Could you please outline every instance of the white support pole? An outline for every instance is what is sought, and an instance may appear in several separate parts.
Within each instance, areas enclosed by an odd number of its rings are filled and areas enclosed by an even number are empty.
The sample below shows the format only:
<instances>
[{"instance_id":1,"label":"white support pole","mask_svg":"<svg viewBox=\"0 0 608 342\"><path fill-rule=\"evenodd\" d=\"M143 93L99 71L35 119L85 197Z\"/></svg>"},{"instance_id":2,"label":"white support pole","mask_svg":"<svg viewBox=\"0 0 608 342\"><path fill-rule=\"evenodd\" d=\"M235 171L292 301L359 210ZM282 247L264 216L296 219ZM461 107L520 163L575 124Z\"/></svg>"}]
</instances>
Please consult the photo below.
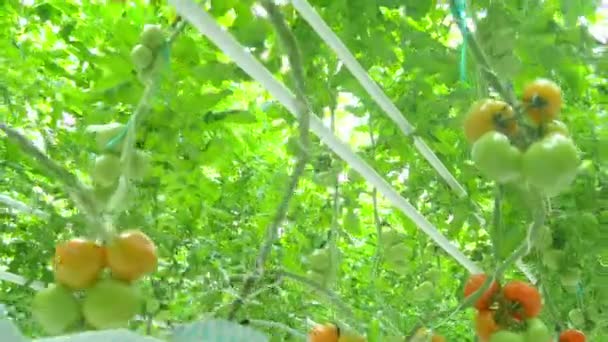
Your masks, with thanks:
<instances>
[{"instance_id":1,"label":"white support pole","mask_svg":"<svg viewBox=\"0 0 608 342\"><path fill-rule=\"evenodd\" d=\"M308 2L307 0L290 0L293 6L315 31L333 50L351 72L361 85L378 105L399 128L403 134L407 136L414 133L414 127L409 123L405 117L373 79L369 75L345 45ZM461 198L467 195L466 191L423 140L420 136L414 135L414 144L417 149L447 183Z\"/></svg>"},{"instance_id":2,"label":"white support pole","mask_svg":"<svg viewBox=\"0 0 608 342\"><path fill-rule=\"evenodd\" d=\"M0 270L0 280L9 282L21 285L24 285L28 283L28 280L22 276L5 271ZM41 290L45 288L45 284L39 281L34 281L28 284L33 289L38 291Z\"/></svg>"},{"instance_id":3,"label":"white support pole","mask_svg":"<svg viewBox=\"0 0 608 342\"><path fill-rule=\"evenodd\" d=\"M298 118L296 100L291 91L273 77L274 76L224 29L218 25L214 18L191 0L169 0L169 4L174 6L179 15L186 20L216 45L240 67L254 79L261 83L266 89L286 107L289 112ZM315 134L331 149L354 169L407 216L424 232L471 273L481 273L481 269L470 260L405 199L370 166L362 159L354 153L350 147L338 139L322 122L317 116L311 113L310 124L311 131Z\"/></svg>"}]
</instances>

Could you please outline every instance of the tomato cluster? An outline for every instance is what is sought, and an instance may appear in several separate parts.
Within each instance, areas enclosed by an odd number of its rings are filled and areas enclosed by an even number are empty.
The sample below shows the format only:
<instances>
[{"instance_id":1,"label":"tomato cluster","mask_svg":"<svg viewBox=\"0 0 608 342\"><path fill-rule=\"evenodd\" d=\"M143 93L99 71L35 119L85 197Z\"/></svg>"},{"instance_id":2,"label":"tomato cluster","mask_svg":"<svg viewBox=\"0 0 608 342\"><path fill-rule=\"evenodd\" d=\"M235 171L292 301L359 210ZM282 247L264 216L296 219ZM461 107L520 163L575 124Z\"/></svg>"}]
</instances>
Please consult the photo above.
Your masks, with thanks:
<instances>
[{"instance_id":1,"label":"tomato cluster","mask_svg":"<svg viewBox=\"0 0 608 342\"><path fill-rule=\"evenodd\" d=\"M319 248L314 251L308 257L307 263L309 269L306 276L317 284L325 287L329 285L333 280L331 249L327 248Z\"/></svg>"},{"instance_id":2,"label":"tomato cluster","mask_svg":"<svg viewBox=\"0 0 608 342\"><path fill-rule=\"evenodd\" d=\"M160 25L147 24L145 25L140 38L140 43L134 46L131 52L131 59L135 67L141 82L146 85L151 82L153 76L157 69L157 61L163 46L166 44L166 37Z\"/></svg>"},{"instance_id":3,"label":"tomato cluster","mask_svg":"<svg viewBox=\"0 0 608 342\"><path fill-rule=\"evenodd\" d=\"M525 86L522 97L523 115L519 115L510 105L500 100L490 99L480 100L471 106L464 123L464 132L467 139L472 145L472 158L477 167L484 176L499 183L525 182L548 196L555 196L567 189L575 179L580 162L576 146L570 137L567 126L557 119L562 107L562 99L561 90L556 83L545 79L537 79Z\"/></svg>"},{"instance_id":4,"label":"tomato cluster","mask_svg":"<svg viewBox=\"0 0 608 342\"><path fill-rule=\"evenodd\" d=\"M502 286L496 281L492 282L485 292L480 295L473 304L477 311L475 318L475 331L481 342L552 342L552 334L543 321L539 318L542 308L542 299L538 290L533 286L525 282L513 280ZM464 287L464 296L468 297L474 294L487 281L488 276L484 274L477 274L470 277Z\"/></svg>"},{"instance_id":5,"label":"tomato cluster","mask_svg":"<svg viewBox=\"0 0 608 342\"><path fill-rule=\"evenodd\" d=\"M84 322L89 326L98 329L122 327L139 311L141 302L138 291L132 283L145 275L154 271L157 265L157 257L156 246L150 238L139 230L129 230L115 236L104 245L82 238L74 238L56 245L53 266L55 283L37 293L32 302L31 308L33 316L47 333L53 335L75 330ZM107 268L109 275L104 274Z\"/></svg>"}]
</instances>

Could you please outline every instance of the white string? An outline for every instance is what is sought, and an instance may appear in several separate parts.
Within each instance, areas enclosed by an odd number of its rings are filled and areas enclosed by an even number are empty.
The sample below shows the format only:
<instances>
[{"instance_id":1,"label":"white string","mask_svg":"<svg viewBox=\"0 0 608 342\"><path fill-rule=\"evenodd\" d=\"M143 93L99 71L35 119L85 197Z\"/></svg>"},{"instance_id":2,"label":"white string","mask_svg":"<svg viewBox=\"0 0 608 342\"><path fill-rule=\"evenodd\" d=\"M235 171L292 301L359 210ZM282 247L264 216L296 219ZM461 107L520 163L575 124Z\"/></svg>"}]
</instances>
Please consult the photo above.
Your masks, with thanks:
<instances>
[{"instance_id":1,"label":"white string","mask_svg":"<svg viewBox=\"0 0 608 342\"><path fill-rule=\"evenodd\" d=\"M372 98L394 122L406 136L413 133L414 127L409 123L405 117L384 92L373 80L340 39L306 0L290 0L293 6L325 42L330 46ZM414 136L414 144L417 149L456 193L461 197L465 197L467 195L466 191L427 145L419 136Z\"/></svg>"},{"instance_id":2,"label":"white string","mask_svg":"<svg viewBox=\"0 0 608 342\"><path fill-rule=\"evenodd\" d=\"M228 33L216 23L213 17L191 0L169 0L170 4L175 7L179 15L189 22L216 45L242 69L260 83L297 118L298 114L295 96L282 84L277 81L270 72ZM470 260L455 246L445 237L421 214L405 199L395 190L364 161L353 152L350 147L338 139L322 122L317 116L311 113L310 122L310 129L331 149L354 169L407 216L423 231L451 256L471 273L482 273L477 265Z\"/></svg>"},{"instance_id":3,"label":"white string","mask_svg":"<svg viewBox=\"0 0 608 342\"><path fill-rule=\"evenodd\" d=\"M17 284L21 285L25 285L28 281L27 279L22 276L5 271L0 270L0 280L6 281ZM41 290L45 288L45 284L39 281L34 281L29 284L29 285L32 289L37 290Z\"/></svg>"}]
</instances>

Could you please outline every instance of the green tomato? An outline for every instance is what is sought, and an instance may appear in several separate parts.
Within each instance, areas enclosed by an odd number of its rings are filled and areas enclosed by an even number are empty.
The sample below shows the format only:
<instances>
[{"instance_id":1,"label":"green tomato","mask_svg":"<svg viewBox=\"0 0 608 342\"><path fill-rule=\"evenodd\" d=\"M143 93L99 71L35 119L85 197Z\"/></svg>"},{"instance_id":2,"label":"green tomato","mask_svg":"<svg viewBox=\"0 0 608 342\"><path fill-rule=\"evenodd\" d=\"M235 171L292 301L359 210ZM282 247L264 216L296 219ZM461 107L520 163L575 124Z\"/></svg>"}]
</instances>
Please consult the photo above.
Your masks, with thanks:
<instances>
[{"instance_id":1,"label":"green tomato","mask_svg":"<svg viewBox=\"0 0 608 342\"><path fill-rule=\"evenodd\" d=\"M321 249L316 249L308 258L308 264L310 269L322 273L326 273L331 267L331 261L330 250L327 248L323 248Z\"/></svg>"},{"instance_id":2,"label":"green tomato","mask_svg":"<svg viewBox=\"0 0 608 342\"><path fill-rule=\"evenodd\" d=\"M142 43L144 45L153 51L157 50L160 47L164 44L166 39L163 31L160 25L146 24L144 27L140 40Z\"/></svg>"},{"instance_id":3,"label":"green tomato","mask_svg":"<svg viewBox=\"0 0 608 342\"><path fill-rule=\"evenodd\" d=\"M306 274L306 277L315 283L324 286L326 282L327 278L325 274L312 270L308 270Z\"/></svg>"},{"instance_id":4,"label":"green tomato","mask_svg":"<svg viewBox=\"0 0 608 342\"><path fill-rule=\"evenodd\" d=\"M433 284L429 281L425 281L422 283L413 290L413 295L414 295L413 299L417 301L423 301L427 300L432 297L434 288Z\"/></svg>"},{"instance_id":5,"label":"green tomato","mask_svg":"<svg viewBox=\"0 0 608 342\"><path fill-rule=\"evenodd\" d=\"M558 120L554 120L550 122L545 125L544 130L544 136L548 136L554 134L560 134L564 136L569 136L569 130L567 126L564 122Z\"/></svg>"},{"instance_id":6,"label":"green tomato","mask_svg":"<svg viewBox=\"0 0 608 342\"><path fill-rule=\"evenodd\" d=\"M405 242L402 242L391 246L384 251L384 257L387 262L392 263L406 262L411 257L412 249L406 245Z\"/></svg>"},{"instance_id":7,"label":"green tomato","mask_svg":"<svg viewBox=\"0 0 608 342\"><path fill-rule=\"evenodd\" d=\"M381 243L383 248L386 249L392 246L404 241L405 239L405 234L402 233L392 229L391 230L387 230L382 232L381 237Z\"/></svg>"},{"instance_id":8,"label":"green tomato","mask_svg":"<svg viewBox=\"0 0 608 342\"><path fill-rule=\"evenodd\" d=\"M154 55L152 51L147 47L141 44L137 44L139 45L134 46L131 52L131 59L137 70L141 70L149 68L151 66L154 59Z\"/></svg>"},{"instance_id":9,"label":"green tomato","mask_svg":"<svg viewBox=\"0 0 608 342\"><path fill-rule=\"evenodd\" d=\"M526 342L526 339L522 334L505 330L501 330L493 334L490 338L489 342Z\"/></svg>"},{"instance_id":10,"label":"green tomato","mask_svg":"<svg viewBox=\"0 0 608 342\"><path fill-rule=\"evenodd\" d=\"M550 330L542 320L538 318L535 318L527 321L527 328L525 332L525 337L528 342L550 342L552 338Z\"/></svg>"},{"instance_id":11,"label":"green tomato","mask_svg":"<svg viewBox=\"0 0 608 342\"><path fill-rule=\"evenodd\" d=\"M432 270L427 271L426 275L429 280L430 281L436 283L440 280L441 276L441 272L439 270L435 269L430 269Z\"/></svg>"},{"instance_id":12,"label":"green tomato","mask_svg":"<svg viewBox=\"0 0 608 342\"><path fill-rule=\"evenodd\" d=\"M573 325L578 328L582 328L585 324L585 317L582 311L582 310L578 309L573 309L569 311L568 316Z\"/></svg>"},{"instance_id":13,"label":"green tomato","mask_svg":"<svg viewBox=\"0 0 608 342\"><path fill-rule=\"evenodd\" d=\"M37 292L32 301L31 306L31 312L34 319L41 325L45 332L51 335L57 335L65 332L79 323L82 316L80 309L80 305L77 300L70 291L66 287L59 285L52 284L46 288Z\"/></svg>"},{"instance_id":14,"label":"green tomato","mask_svg":"<svg viewBox=\"0 0 608 342\"><path fill-rule=\"evenodd\" d=\"M580 280L580 271L581 270L572 268L570 269L564 270L560 275L560 280L561 284L565 287L573 287L577 286Z\"/></svg>"},{"instance_id":15,"label":"green tomato","mask_svg":"<svg viewBox=\"0 0 608 342\"><path fill-rule=\"evenodd\" d=\"M472 159L477 167L483 175L499 183L506 183L513 182L521 178L521 169L522 153L514 146L510 142L507 136L499 132L493 131L484 134L484 135L473 144L472 151Z\"/></svg>"},{"instance_id":16,"label":"green tomato","mask_svg":"<svg viewBox=\"0 0 608 342\"><path fill-rule=\"evenodd\" d=\"M544 251L542 255L542 262L549 270L556 271L560 270L564 262L565 258L565 252L562 250L554 249L550 249Z\"/></svg>"},{"instance_id":17,"label":"green tomato","mask_svg":"<svg viewBox=\"0 0 608 342\"><path fill-rule=\"evenodd\" d=\"M523 155L523 173L530 184L536 187L548 196L555 196L567 189L575 179L580 161L576 147L574 143L571 139L559 134L552 134L532 144Z\"/></svg>"},{"instance_id":18,"label":"green tomato","mask_svg":"<svg viewBox=\"0 0 608 342\"><path fill-rule=\"evenodd\" d=\"M94 287L86 290L82 308L86 322L97 329L108 329L126 327L129 321L140 311L142 303L140 296L136 289L130 285L114 279L107 279L98 282Z\"/></svg>"},{"instance_id":19,"label":"green tomato","mask_svg":"<svg viewBox=\"0 0 608 342\"><path fill-rule=\"evenodd\" d=\"M100 125L91 125L86 128L86 132L94 133L97 147L100 151L104 151L108 143L120 133L124 129L125 125L121 123L113 122L108 124ZM121 149L124 142L124 138L120 144L111 149L111 152L119 152Z\"/></svg>"},{"instance_id":20,"label":"green tomato","mask_svg":"<svg viewBox=\"0 0 608 342\"><path fill-rule=\"evenodd\" d=\"M106 154L96 157L93 170L91 175L93 180L98 184L102 186L111 186L117 181L121 174L121 165L120 158L117 156Z\"/></svg>"}]
</instances>

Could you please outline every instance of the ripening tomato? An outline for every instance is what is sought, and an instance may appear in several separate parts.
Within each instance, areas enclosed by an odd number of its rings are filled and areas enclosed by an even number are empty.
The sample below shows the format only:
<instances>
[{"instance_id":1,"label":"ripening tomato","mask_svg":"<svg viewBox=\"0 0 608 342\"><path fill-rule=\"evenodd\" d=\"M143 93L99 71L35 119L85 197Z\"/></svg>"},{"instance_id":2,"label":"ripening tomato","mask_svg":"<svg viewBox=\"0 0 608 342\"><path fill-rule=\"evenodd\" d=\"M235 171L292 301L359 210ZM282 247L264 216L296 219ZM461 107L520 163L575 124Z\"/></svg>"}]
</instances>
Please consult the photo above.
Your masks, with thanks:
<instances>
[{"instance_id":1,"label":"ripening tomato","mask_svg":"<svg viewBox=\"0 0 608 342\"><path fill-rule=\"evenodd\" d=\"M538 124L548 122L554 119L560 112L562 105L562 96L560 87L554 82L550 80L541 78L535 80L524 87L523 96L522 96L526 111L532 121Z\"/></svg>"},{"instance_id":2,"label":"ripening tomato","mask_svg":"<svg viewBox=\"0 0 608 342\"><path fill-rule=\"evenodd\" d=\"M72 289L84 289L90 287L96 282L105 266L105 252L103 247L92 241L80 238L76 238L57 245L55 249L55 253L53 261L54 274L56 282L64 285Z\"/></svg>"},{"instance_id":3,"label":"ripening tomato","mask_svg":"<svg viewBox=\"0 0 608 342\"><path fill-rule=\"evenodd\" d=\"M505 299L515 304L519 304L522 312L525 319L533 318L539 315L542 309L542 299L538 290L532 285L522 281L511 281L505 285L502 291ZM521 317L519 312L514 312L514 317Z\"/></svg>"},{"instance_id":4,"label":"ripening tomato","mask_svg":"<svg viewBox=\"0 0 608 342\"><path fill-rule=\"evenodd\" d=\"M485 134L473 144L471 155L476 166L484 176L499 183L507 183L515 181L522 177L522 155L521 151L511 144L507 136L499 132L493 131Z\"/></svg>"},{"instance_id":5,"label":"ripening tomato","mask_svg":"<svg viewBox=\"0 0 608 342\"><path fill-rule=\"evenodd\" d=\"M490 286L478 299L474 305L478 310L485 310L489 309L492 304L493 298L495 294L499 292L500 286L496 281L493 281ZM484 274L475 274L470 277L465 285L464 290L464 294L465 298L468 297L478 290L481 287L488 277Z\"/></svg>"},{"instance_id":6,"label":"ripening tomato","mask_svg":"<svg viewBox=\"0 0 608 342\"><path fill-rule=\"evenodd\" d=\"M447 341L445 337L441 335L437 334L434 334L431 339L431 342L445 342Z\"/></svg>"},{"instance_id":7,"label":"ripening tomato","mask_svg":"<svg viewBox=\"0 0 608 342\"><path fill-rule=\"evenodd\" d=\"M518 127L515 118L513 110L510 105L500 100L488 99L484 99L474 103L469 110L464 122L464 132L467 139L470 143L473 143L486 133L492 131L497 131L505 134L509 136L516 132Z\"/></svg>"},{"instance_id":8,"label":"ripening tomato","mask_svg":"<svg viewBox=\"0 0 608 342\"><path fill-rule=\"evenodd\" d=\"M559 342L586 342L586 337L584 333L578 330L574 329L569 329L562 332L559 337Z\"/></svg>"},{"instance_id":9,"label":"ripening tomato","mask_svg":"<svg viewBox=\"0 0 608 342\"><path fill-rule=\"evenodd\" d=\"M476 313L475 320L475 330L477 335L482 342L488 342L491 335L500 329L494 318L495 312L491 310L481 310Z\"/></svg>"},{"instance_id":10,"label":"ripening tomato","mask_svg":"<svg viewBox=\"0 0 608 342\"><path fill-rule=\"evenodd\" d=\"M145 274L153 272L157 266L157 251L154 242L145 234L138 230L128 230L120 234L108 243L107 248L107 264L111 271L114 278L127 281L133 281L139 279Z\"/></svg>"},{"instance_id":11,"label":"ripening tomato","mask_svg":"<svg viewBox=\"0 0 608 342\"><path fill-rule=\"evenodd\" d=\"M332 324L327 324L323 325L317 325L310 331L309 336L309 342L338 342L339 336L340 338L340 333L339 329L336 325Z\"/></svg>"},{"instance_id":12,"label":"ripening tomato","mask_svg":"<svg viewBox=\"0 0 608 342\"><path fill-rule=\"evenodd\" d=\"M531 185L535 186L548 196L554 196L567 189L576 177L580 160L575 144L571 139L560 134L552 134L541 139L530 146L523 155L522 162L522 168L523 174Z\"/></svg>"}]
</instances>

